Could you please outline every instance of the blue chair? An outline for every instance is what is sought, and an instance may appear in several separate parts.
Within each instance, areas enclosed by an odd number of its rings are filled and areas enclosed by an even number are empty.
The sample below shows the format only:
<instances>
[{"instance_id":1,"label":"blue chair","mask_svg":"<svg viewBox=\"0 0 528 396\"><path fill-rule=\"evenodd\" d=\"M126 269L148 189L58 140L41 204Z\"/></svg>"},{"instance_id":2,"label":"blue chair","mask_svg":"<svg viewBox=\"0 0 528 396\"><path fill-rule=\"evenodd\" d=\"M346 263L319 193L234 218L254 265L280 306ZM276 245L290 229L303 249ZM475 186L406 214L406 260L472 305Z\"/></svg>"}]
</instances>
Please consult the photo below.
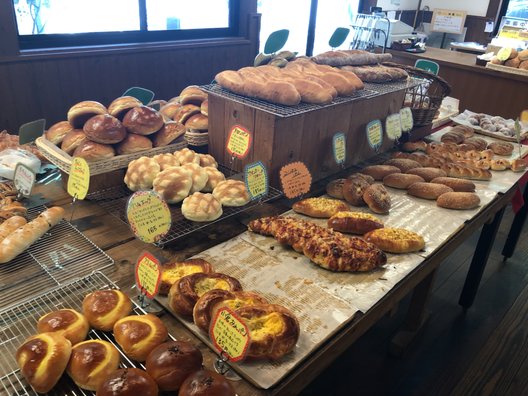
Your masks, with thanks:
<instances>
[{"instance_id":1,"label":"blue chair","mask_svg":"<svg viewBox=\"0 0 528 396\"><path fill-rule=\"evenodd\" d=\"M414 67L420 69L427 71L435 75L438 75L439 70L440 66L436 62L424 59L417 59L415 63Z\"/></svg>"}]
</instances>

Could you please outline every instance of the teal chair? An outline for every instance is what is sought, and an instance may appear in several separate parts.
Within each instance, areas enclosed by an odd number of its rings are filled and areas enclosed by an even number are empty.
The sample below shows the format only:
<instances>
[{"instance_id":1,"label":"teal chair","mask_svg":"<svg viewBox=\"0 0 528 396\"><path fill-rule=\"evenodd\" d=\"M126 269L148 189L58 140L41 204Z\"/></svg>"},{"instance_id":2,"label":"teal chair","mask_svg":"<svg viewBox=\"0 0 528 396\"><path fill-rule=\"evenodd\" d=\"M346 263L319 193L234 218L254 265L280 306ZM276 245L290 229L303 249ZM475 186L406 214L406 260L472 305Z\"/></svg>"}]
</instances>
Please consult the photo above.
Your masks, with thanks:
<instances>
[{"instance_id":1,"label":"teal chair","mask_svg":"<svg viewBox=\"0 0 528 396\"><path fill-rule=\"evenodd\" d=\"M427 71L435 75L438 75L439 70L439 66L436 62L424 59L417 59L415 63L414 67L420 69Z\"/></svg>"}]
</instances>

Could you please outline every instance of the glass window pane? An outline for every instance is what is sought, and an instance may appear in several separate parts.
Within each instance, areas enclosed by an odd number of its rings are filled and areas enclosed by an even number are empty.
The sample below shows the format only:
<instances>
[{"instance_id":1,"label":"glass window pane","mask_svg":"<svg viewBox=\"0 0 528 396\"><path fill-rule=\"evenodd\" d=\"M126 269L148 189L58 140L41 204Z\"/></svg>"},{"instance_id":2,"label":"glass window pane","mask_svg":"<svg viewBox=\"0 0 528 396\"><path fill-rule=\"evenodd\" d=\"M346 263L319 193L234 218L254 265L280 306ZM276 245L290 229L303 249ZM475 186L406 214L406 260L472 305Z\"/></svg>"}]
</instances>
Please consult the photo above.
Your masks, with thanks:
<instances>
[{"instance_id":1,"label":"glass window pane","mask_svg":"<svg viewBox=\"0 0 528 396\"><path fill-rule=\"evenodd\" d=\"M148 30L198 29L213 28L225 28L229 27L229 0L202 0L196 1L194 5L190 6L188 0L146 0Z\"/></svg>"},{"instance_id":2,"label":"glass window pane","mask_svg":"<svg viewBox=\"0 0 528 396\"><path fill-rule=\"evenodd\" d=\"M272 32L282 29L289 29L290 32L288 40L284 47L285 50L296 51L301 55L306 54L306 49L308 30L311 0L258 0L258 11L261 15L260 50L262 52L267 39Z\"/></svg>"},{"instance_id":3,"label":"glass window pane","mask_svg":"<svg viewBox=\"0 0 528 396\"><path fill-rule=\"evenodd\" d=\"M13 0L16 16L19 34L24 35L44 34L122 31L139 30L140 26L139 19L139 9L138 0L17 0Z\"/></svg>"},{"instance_id":4,"label":"glass window pane","mask_svg":"<svg viewBox=\"0 0 528 396\"><path fill-rule=\"evenodd\" d=\"M506 16L511 17L521 18L528 19L528 1L526 0L510 0L507 11L506 12Z\"/></svg>"}]
</instances>

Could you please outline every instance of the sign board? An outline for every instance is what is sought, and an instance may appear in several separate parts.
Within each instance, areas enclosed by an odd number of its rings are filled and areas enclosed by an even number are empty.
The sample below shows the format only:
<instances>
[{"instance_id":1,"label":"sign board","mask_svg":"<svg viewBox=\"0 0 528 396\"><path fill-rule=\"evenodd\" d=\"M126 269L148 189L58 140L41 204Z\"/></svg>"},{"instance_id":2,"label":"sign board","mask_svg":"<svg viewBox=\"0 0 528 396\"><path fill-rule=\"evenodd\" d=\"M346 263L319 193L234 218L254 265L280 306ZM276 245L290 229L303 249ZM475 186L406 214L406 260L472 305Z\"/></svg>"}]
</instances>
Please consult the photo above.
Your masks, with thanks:
<instances>
[{"instance_id":1,"label":"sign board","mask_svg":"<svg viewBox=\"0 0 528 396\"><path fill-rule=\"evenodd\" d=\"M250 339L249 330L246 324L228 307L223 307L217 311L212 321L210 329L210 337L216 349L220 352L225 353L230 361L235 362L241 361L245 356L250 343Z\"/></svg>"},{"instance_id":2,"label":"sign board","mask_svg":"<svg viewBox=\"0 0 528 396\"><path fill-rule=\"evenodd\" d=\"M14 177L14 185L18 193L26 197L30 196L31 192L36 180L36 176L35 172L25 165L21 163L18 163L15 168Z\"/></svg>"},{"instance_id":3,"label":"sign board","mask_svg":"<svg viewBox=\"0 0 528 396\"><path fill-rule=\"evenodd\" d=\"M241 159L245 158L248 154L251 146L252 141L252 137L251 132L247 129L239 125L232 126L232 128L228 136L226 147L229 154L234 157Z\"/></svg>"},{"instance_id":4,"label":"sign board","mask_svg":"<svg viewBox=\"0 0 528 396\"><path fill-rule=\"evenodd\" d=\"M457 34L463 33L464 26L467 13L464 11L456 10L434 9L432 18L431 23L431 31L438 32Z\"/></svg>"},{"instance_id":5,"label":"sign board","mask_svg":"<svg viewBox=\"0 0 528 396\"><path fill-rule=\"evenodd\" d=\"M138 191L131 196L128 202L126 211L129 224L134 234L142 241L148 243L154 243L160 239L169 232L171 225L171 214L167 204L155 191Z\"/></svg>"},{"instance_id":6,"label":"sign board","mask_svg":"<svg viewBox=\"0 0 528 396\"><path fill-rule=\"evenodd\" d=\"M381 147L383 140L383 130L382 125L380 120L373 120L367 124L366 131L367 138L369 145L372 149L377 150Z\"/></svg>"},{"instance_id":7,"label":"sign board","mask_svg":"<svg viewBox=\"0 0 528 396\"><path fill-rule=\"evenodd\" d=\"M413 117L411 109L409 107L405 107L401 109L400 110L401 125L403 132L407 132L411 131L414 125L413 122Z\"/></svg>"},{"instance_id":8,"label":"sign board","mask_svg":"<svg viewBox=\"0 0 528 396\"><path fill-rule=\"evenodd\" d=\"M67 190L68 194L76 199L84 200L87 194L89 188L90 178L90 170L87 162L82 158L78 157L74 157L70 170L68 179Z\"/></svg>"},{"instance_id":9,"label":"sign board","mask_svg":"<svg viewBox=\"0 0 528 396\"><path fill-rule=\"evenodd\" d=\"M244 171L244 178L247 189L252 200L258 199L268 195L269 188L269 184L267 171L265 165L260 161L252 164L246 165Z\"/></svg>"},{"instance_id":10,"label":"sign board","mask_svg":"<svg viewBox=\"0 0 528 396\"><path fill-rule=\"evenodd\" d=\"M332 145L334 158L337 164L340 165L344 164L346 160L346 135L342 132L338 132L333 136Z\"/></svg>"},{"instance_id":11,"label":"sign board","mask_svg":"<svg viewBox=\"0 0 528 396\"><path fill-rule=\"evenodd\" d=\"M162 273L159 261L150 253L145 251L141 253L136 263L135 272L135 277L136 285L141 292L149 298L152 299L157 295L161 281L161 275Z\"/></svg>"},{"instance_id":12,"label":"sign board","mask_svg":"<svg viewBox=\"0 0 528 396\"><path fill-rule=\"evenodd\" d=\"M391 140L396 140L400 138L402 134L401 117L399 113L389 115L386 119L385 124L385 128L387 137Z\"/></svg>"},{"instance_id":13,"label":"sign board","mask_svg":"<svg viewBox=\"0 0 528 396\"><path fill-rule=\"evenodd\" d=\"M150 103L153 99L155 95L153 91L144 88L138 87L131 87L124 92L122 96L131 96L137 99L143 103L143 105L146 105Z\"/></svg>"},{"instance_id":14,"label":"sign board","mask_svg":"<svg viewBox=\"0 0 528 396\"><path fill-rule=\"evenodd\" d=\"M43 135L44 133L46 121L45 119L40 119L22 125L19 129L19 144L21 145L33 142L37 138Z\"/></svg>"},{"instance_id":15,"label":"sign board","mask_svg":"<svg viewBox=\"0 0 528 396\"><path fill-rule=\"evenodd\" d=\"M311 174L305 164L301 162L294 162L284 166L280 170L280 180L285 196L290 199L295 198L310 191L312 180Z\"/></svg>"}]
</instances>

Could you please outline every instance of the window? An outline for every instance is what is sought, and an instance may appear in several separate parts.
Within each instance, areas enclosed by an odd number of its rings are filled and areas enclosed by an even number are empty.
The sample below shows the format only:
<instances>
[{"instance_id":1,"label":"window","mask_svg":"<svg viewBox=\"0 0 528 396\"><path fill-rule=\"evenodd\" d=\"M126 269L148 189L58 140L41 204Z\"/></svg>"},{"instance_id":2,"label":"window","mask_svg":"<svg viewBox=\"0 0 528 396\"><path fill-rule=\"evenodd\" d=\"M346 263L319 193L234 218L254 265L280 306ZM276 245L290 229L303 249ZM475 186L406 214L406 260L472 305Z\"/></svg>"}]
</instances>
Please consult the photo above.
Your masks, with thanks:
<instances>
[{"instance_id":1,"label":"window","mask_svg":"<svg viewBox=\"0 0 528 396\"><path fill-rule=\"evenodd\" d=\"M326 0L318 2L315 36L313 53L318 54L326 51L331 50L328 42L337 27L345 27L350 28L358 12L359 0ZM348 50L352 36L351 32L346 40L339 48Z\"/></svg>"},{"instance_id":2,"label":"window","mask_svg":"<svg viewBox=\"0 0 528 396\"><path fill-rule=\"evenodd\" d=\"M231 36L236 35L236 19L239 0L196 0L191 7L188 0L13 0L14 7L21 49L140 42Z\"/></svg>"},{"instance_id":3,"label":"window","mask_svg":"<svg viewBox=\"0 0 528 396\"><path fill-rule=\"evenodd\" d=\"M528 19L528 1L526 0L510 0L506 11L506 15L504 16L511 17Z\"/></svg>"}]
</instances>

